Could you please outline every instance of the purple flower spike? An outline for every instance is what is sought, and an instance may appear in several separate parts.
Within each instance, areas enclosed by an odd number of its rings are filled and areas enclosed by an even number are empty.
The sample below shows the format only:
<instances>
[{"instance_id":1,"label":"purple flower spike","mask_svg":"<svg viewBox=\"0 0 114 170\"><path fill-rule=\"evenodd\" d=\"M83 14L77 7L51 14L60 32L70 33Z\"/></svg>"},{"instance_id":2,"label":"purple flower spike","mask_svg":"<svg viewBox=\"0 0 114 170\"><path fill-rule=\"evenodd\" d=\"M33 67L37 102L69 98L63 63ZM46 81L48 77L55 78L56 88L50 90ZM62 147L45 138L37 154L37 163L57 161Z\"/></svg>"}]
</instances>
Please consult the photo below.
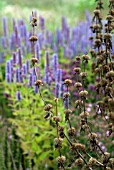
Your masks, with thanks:
<instances>
[{"instance_id":1,"label":"purple flower spike","mask_svg":"<svg viewBox=\"0 0 114 170\"><path fill-rule=\"evenodd\" d=\"M17 101L20 101L22 99L19 89L16 93L16 97Z\"/></svg>"},{"instance_id":2,"label":"purple flower spike","mask_svg":"<svg viewBox=\"0 0 114 170\"><path fill-rule=\"evenodd\" d=\"M7 37L8 35L8 30L7 23L7 19L8 18L4 17L2 19L3 24L3 28L4 36Z\"/></svg>"},{"instance_id":3,"label":"purple flower spike","mask_svg":"<svg viewBox=\"0 0 114 170\"><path fill-rule=\"evenodd\" d=\"M56 98L59 98L60 96L60 87L59 83L56 83L55 88L55 94Z\"/></svg>"},{"instance_id":4,"label":"purple flower spike","mask_svg":"<svg viewBox=\"0 0 114 170\"><path fill-rule=\"evenodd\" d=\"M6 49L6 37L2 36L1 39L2 48L5 49Z\"/></svg>"},{"instance_id":5,"label":"purple flower spike","mask_svg":"<svg viewBox=\"0 0 114 170\"><path fill-rule=\"evenodd\" d=\"M32 81L33 83L32 78L32 74L29 75L29 79L28 84L30 88L32 85Z\"/></svg>"},{"instance_id":6,"label":"purple flower spike","mask_svg":"<svg viewBox=\"0 0 114 170\"><path fill-rule=\"evenodd\" d=\"M49 53L50 52L46 51L46 67L49 68Z\"/></svg>"},{"instance_id":7,"label":"purple flower spike","mask_svg":"<svg viewBox=\"0 0 114 170\"><path fill-rule=\"evenodd\" d=\"M45 25L45 21L43 17L41 15L39 18L40 25L40 29L43 31L44 31Z\"/></svg>"},{"instance_id":8,"label":"purple flower spike","mask_svg":"<svg viewBox=\"0 0 114 170\"><path fill-rule=\"evenodd\" d=\"M13 57L13 64L16 64L16 52L14 52L12 53Z\"/></svg>"},{"instance_id":9,"label":"purple flower spike","mask_svg":"<svg viewBox=\"0 0 114 170\"><path fill-rule=\"evenodd\" d=\"M28 60L26 61L27 73L29 73L30 69L30 61Z\"/></svg>"},{"instance_id":10,"label":"purple flower spike","mask_svg":"<svg viewBox=\"0 0 114 170\"><path fill-rule=\"evenodd\" d=\"M10 73L6 73L6 82L9 83L11 82L11 74Z\"/></svg>"},{"instance_id":11,"label":"purple flower spike","mask_svg":"<svg viewBox=\"0 0 114 170\"><path fill-rule=\"evenodd\" d=\"M64 106L66 110L67 109L69 108L69 98L66 98L64 102Z\"/></svg>"},{"instance_id":12,"label":"purple flower spike","mask_svg":"<svg viewBox=\"0 0 114 170\"><path fill-rule=\"evenodd\" d=\"M22 60L21 49L19 47L18 52L18 63L21 69L22 65Z\"/></svg>"},{"instance_id":13,"label":"purple flower spike","mask_svg":"<svg viewBox=\"0 0 114 170\"><path fill-rule=\"evenodd\" d=\"M39 61L40 61L40 47L38 43L37 42L35 50L36 52L36 56Z\"/></svg>"},{"instance_id":14,"label":"purple flower spike","mask_svg":"<svg viewBox=\"0 0 114 170\"><path fill-rule=\"evenodd\" d=\"M53 72L55 76L56 76L58 65L58 56L55 52L55 54L53 54Z\"/></svg>"},{"instance_id":15,"label":"purple flower spike","mask_svg":"<svg viewBox=\"0 0 114 170\"><path fill-rule=\"evenodd\" d=\"M34 92L37 93L38 93L38 86L34 86Z\"/></svg>"},{"instance_id":16,"label":"purple flower spike","mask_svg":"<svg viewBox=\"0 0 114 170\"><path fill-rule=\"evenodd\" d=\"M49 71L48 67L45 67L45 78L44 78L46 83L49 85Z\"/></svg>"}]
</instances>

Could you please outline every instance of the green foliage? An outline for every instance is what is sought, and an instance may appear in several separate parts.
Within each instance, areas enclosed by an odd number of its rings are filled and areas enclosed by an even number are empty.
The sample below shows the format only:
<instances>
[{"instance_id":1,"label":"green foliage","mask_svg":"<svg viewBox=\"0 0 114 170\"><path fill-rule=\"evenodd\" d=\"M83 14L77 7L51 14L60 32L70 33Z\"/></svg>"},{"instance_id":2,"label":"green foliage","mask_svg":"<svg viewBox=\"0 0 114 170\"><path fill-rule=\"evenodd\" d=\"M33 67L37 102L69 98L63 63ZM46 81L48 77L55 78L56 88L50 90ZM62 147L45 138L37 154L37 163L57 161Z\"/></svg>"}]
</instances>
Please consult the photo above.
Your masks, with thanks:
<instances>
[{"instance_id":1,"label":"green foliage","mask_svg":"<svg viewBox=\"0 0 114 170\"><path fill-rule=\"evenodd\" d=\"M49 166L50 166L55 163L53 161L57 153L55 154L54 155L53 145L53 141L56 136L56 129L54 124L51 120L47 120L47 122L44 118L45 112L44 113L43 108L44 104L42 100L39 96L39 92L38 94L34 94L33 89L24 87L25 86L20 86L19 84L15 85L16 84L11 84L11 88L9 87L7 91L8 92L10 91L11 96L12 100L12 106L14 118L10 118L9 121L12 124L16 131L16 135L19 137L22 150L23 150L23 154L27 156L28 161L33 161L38 168L42 167L43 164L43 167L47 161ZM46 102L52 104L55 108L54 97L48 90L41 88L42 93L43 97L47 99ZM14 157L19 157L19 155L16 155L16 148L18 148L14 139L12 139L11 148L13 156ZM16 101L15 95L16 91L19 87L21 93L22 99L20 102ZM63 116L63 109L62 102L60 99L59 106L59 111L61 115L62 119L64 119ZM54 111L54 107L53 110L53 114L55 114Z\"/></svg>"}]
</instances>

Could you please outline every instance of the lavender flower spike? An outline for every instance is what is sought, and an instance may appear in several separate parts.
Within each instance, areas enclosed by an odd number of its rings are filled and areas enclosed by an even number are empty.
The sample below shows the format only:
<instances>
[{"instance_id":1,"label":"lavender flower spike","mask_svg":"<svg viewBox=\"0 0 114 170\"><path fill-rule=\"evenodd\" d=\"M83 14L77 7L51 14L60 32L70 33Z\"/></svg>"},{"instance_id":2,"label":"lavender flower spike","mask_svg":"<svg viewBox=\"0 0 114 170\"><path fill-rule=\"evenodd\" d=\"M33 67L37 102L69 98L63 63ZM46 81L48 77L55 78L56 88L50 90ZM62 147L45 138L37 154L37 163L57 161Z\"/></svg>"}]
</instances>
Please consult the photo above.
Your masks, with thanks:
<instances>
[{"instance_id":1,"label":"lavender flower spike","mask_svg":"<svg viewBox=\"0 0 114 170\"><path fill-rule=\"evenodd\" d=\"M19 89L16 93L16 97L17 101L20 101L22 99Z\"/></svg>"},{"instance_id":2,"label":"lavender flower spike","mask_svg":"<svg viewBox=\"0 0 114 170\"><path fill-rule=\"evenodd\" d=\"M3 24L3 28L4 36L7 37L8 33L7 20L6 16L5 18L4 16L2 19Z\"/></svg>"}]
</instances>

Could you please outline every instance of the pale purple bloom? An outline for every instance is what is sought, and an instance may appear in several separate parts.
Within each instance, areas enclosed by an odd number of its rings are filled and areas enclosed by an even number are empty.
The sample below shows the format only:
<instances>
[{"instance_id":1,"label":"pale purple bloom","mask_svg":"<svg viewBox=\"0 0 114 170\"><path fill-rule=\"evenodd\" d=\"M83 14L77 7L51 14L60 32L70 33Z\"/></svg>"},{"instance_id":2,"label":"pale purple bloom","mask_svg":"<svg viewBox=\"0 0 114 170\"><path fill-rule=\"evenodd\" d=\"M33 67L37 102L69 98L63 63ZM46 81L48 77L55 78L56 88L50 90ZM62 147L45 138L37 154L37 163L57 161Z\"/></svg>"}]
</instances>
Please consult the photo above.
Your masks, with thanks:
<instances>
[{"instance_id":1,"label":"pale purple bloom","mask_svg":"<svg viewBox=\"0 0 114 170\"><path fill-rule=\"evenodd\" d=\"M8 35L8 31L7 22L7 18L5 17L2 18L3 26L3 32L5 37L9 36Z\"/></svg>"},{"instance_id":2,"label":"pale purple bloom","mask_svg":"<svg viewBox=\"0 0 114 170\"><path fill-rule=\"evenodd\" d=\"M16 93L16 97L17 101L20 101L22 99L19 89Z\"/></svg>"}]
</instances>

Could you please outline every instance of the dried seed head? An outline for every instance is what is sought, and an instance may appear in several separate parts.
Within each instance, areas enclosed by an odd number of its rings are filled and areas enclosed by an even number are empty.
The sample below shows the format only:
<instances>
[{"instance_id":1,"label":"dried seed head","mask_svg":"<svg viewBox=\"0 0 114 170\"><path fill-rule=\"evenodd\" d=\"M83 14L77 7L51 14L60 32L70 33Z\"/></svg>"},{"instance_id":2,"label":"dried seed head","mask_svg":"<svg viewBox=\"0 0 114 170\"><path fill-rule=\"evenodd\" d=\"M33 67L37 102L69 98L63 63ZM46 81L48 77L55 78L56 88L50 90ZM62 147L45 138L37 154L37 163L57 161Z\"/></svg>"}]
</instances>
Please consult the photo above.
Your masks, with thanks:
<instances>
[{"instance_id":1,"label":"dried seed head","mask_svg":"<svg viewBox=\"0 0 114 170\"><path fill-rule=\"evenodd\" d=\"M66 92L63 94L64 98L69 98L70 97L70 93L68 92Z\"/></svg>"},{"instance_id":2,"label":"dried seed head","mask_svg":"<svg viewBox=\"0 0 114 170\"><path fill-rule=\"evenodd\" d=\"M108 159L110 157L110 153L107 152L104 152L104 155L103 155L104 159ZM105 156L104 156L105 155Z\"/></svg>"},{"instance_id":3,"label":"dried seed head","mask_svg":"<svg viewBox=\"0 0 114 170\"><path fill-rule=\"evenodd\" d=\"M106 74L106 78L109 78L114 77L114 71L110 71Z\"/></svg>"},{"instance_id":4,"label":"dried seed head","mask_svg":"<svg viewBox=\"0 0 114 170\"><path fill-rule=\"evenodd\" d=\"M45 104L44 110L46 111L50 111L52 109L52 105L51 104L47 104L46 106Z\"/></svg>"},{"instance_id":5,"label":"dried seed head","mask_svg":"<svg viewBox=\"0 0 114 170\"><path fill-rule=\"evenodd\" d=\"M76 104L76 108L82 105L84 103L80 100L76 100L75 103Z\"/></svg>"},{"instance_id":6,"label":"dried seed head","mask_svg":"<svg viewBox=\"0 0 114 170\"><path fill-rule=\"evenodd\" d=\"M104 88L107 84L107 80L103 80L102 78L101 83L101 84Z\"/></svg>"},{"instance_id":7,"label":"dried seed head","mask_svg":"<svg viewBox=\"0 0 114 170\"><path fill-rule=\"evenodd\" d=\"M77 88L83 87L81 86L83 85L79 82L78 82L73 85Z\"/></svg>"},{"instance_id":8,"label":"dried seed head","mask_svg":"<svg viewBox=\"0 0 114 170\"><path fill-rule=\"evenodd\" d=\"M58 128L59 132L64 131L64 126L59 126Z\"/></svg>"},{"instance_id":9,"label":"dried seed head","mask_svg":"<svg viewBox=\"0 0 114 170\"><path fill-rule=\"evenodd\" d=\"M38 37L34 35L33 35L28 39L32 42L34 42L38 40Z\"/></svg>"},{"instance_id":10,"label":"dried seed head","mask_svg":"<svg viewBox=\"0 0 114 170\"><path fill-rule=\"evenodd\" d=\"M111 15L107 15L106 19L109 21L112 21L113 20L113 16Z\"/></svg>"},{"instance_id":11,"label":"dried seed head","mask_svg":"<svg viewBox=\"0 0 114 170\"><path fill-rule=\"evenodd\" d=\"M37 22L37 18L36 17L32 17L32 22L35 22L33 23Z\"/></svg>"},{"instance_id":12,"label":"dried seed head","mask_svg":"<svg viewBox=\"0 0 114 170\"><path fill-rule=\"evenodd\" d=\"M66 160L65 156L60 156L57 158L57 162L60 164L63 164Z\"/></svg>"},{"instance_id":13,"label":"dried seed head","mask_svg":"<svg viewBox=\"0 0 114 170\"><path fill-rule=\"evenodd\" d=\"M55 138L54 140L55 144L55 148L61 148L62 146L63 139L59 137L60 138Z\"/></svg>"},{"instance_id":14,"label":"dried seed head","mask_svg":"<svg viewBox=\"0 0 114 170\"><path fill-rule=\"evenodd\" d=\"M58 98L54 98L54 100L57 104L58 101Z\"/></svg>"},{"instance_id":15,"label":"dried seed head","mask_svg":"<svg viewBox=\"0 0 114 170\"><path fill-rule=\"evenodd\" d=\"M43 83L42 80L37 80L35 83L36 86L40 86L44 84Z\"/></svg>"},{"instance_id":16,"label":"dried seed head","mask_svg":"<svg viewBox=\"0 0 114 170\"><path fill-rule=\"evenodd\" d=\"M81 68L77 67L75 69L74 67L74 71L77 75L78 74L81 72Z\"/></svg>"},{"instance_id":17,"label":"dried seed head","mask_svg":"<svg viewBox=\"0 0 114 170\"><path fill-rule=\"evenodd\" d=\"M76 56L76 61L78 61L78 63L81 59L81 57L80 56Z\"/></svg>"},{"instance_id":18,"label":"dried seed head","mask_svg":"<svg viewBox=\"0 0 114 170\"><path fill-rule=\"evenodd\" d=\"M85 149L85 145L79 143L75 143L75 148L79 150L84 151Z\"/></svg>"},{"instance_id":19,"label":"dried seed head","mask_svg":"<svg viewBox=\"0 0 114 170\"><path fill-rule=\"evenodd\" d=\"M109 119L113 121L114 121L114 113L113 112L109 112L108 115Z\"/></svg>"},{"instance_id":20,"label":"dried seed head","mask_svg":"<svg viewBox=\"0 0 114 170\"><path fill-rule=\"evenodd\" d=\"M79 91L79 96L82 97L86 98L88 94L89 93L85 90L80 92Z\"/></svg>"},{"instance_id":21,"label":"dried seed head","mask_svg":"<svg viewBox=\"0 0 114 170\"><path fill-rule=\"evenodd\" d=\"M78 158L77 160L76 158L75 164L78 165L78 166L83 164L83 159L82 158Z\"/></svg>"},{"instance_id":22,"label":"dried seed head","mask_svg":"<svg viewBox=\"0 0 114 170\"><path fill-rule=\"evenodd\" d=\"M101 69L99 68L97 68L94 70L96 74L101 72Z\"/></svg>"},{"instance_id":23,"label":"dried seed head","mask_svg":"<svg viewBox=\"0 0 114 170\"><path fill-rule=\"evenodd\" d=\"M95 133L90 133L89 136L90 139L96 139L97 138L97 134Z\"/></svg>"},{"instance_id":24,"label":"dried seed head","mask_svg":"<svg viewBox=\"0 0 114 170\"><path fill-rule=\"evenodd\" d=\"M87 60L86 61L90 60L90 57L88 55L84 55L82 56L83 60Z\"/></svg>"},{"instance_id":25,"label":"dried seed head","mask_svg":"<svg viewBox=\"0 0 114 170\"><path fill-rule=\"evenodd\" d=\"M104 39L110 39L112 37L110 33L105 33L104 35Z\"/></svg>"},{"instance_id":26,"label":"dried seed head","mask_svg":"<svg viewBox=\"0 0 114 170\"><path fill-rule=\"evenodd\" d=\"M65 85L70 86L72 85L72 80L68 79L66 79L64 83Z\"/></svg>"},{"instance_id":27,"label":"dried seed head","mask_svg":"<svg viewBox=\"0 0 114 170\"><path fill-rule=\"evenodd\" d=\"M109 161L111 164L113 168L114 165L114 158L110 158Z\"/></svg>"},{"instance_id":28,"label":"dried seed head","mask_svg":"<svg viewBox=\"0 0 114 170\"><path fill-rule=\"evenodd\" d=\"M68 135L70 136L74 136L76 133L76 129L73 127L72 127L68 129Z\"/></svg>"},{"instance_id":29,"label":"dried seed head","mask_svg":"<svg viewBox=\"0 0 114 170\"><path fill-rule=\"evenodd\" d=\"M105 106L104 105L104 102L102 101L97 101L99 102L95 103L101 107Z\"/></svg>"},{"instance_id":30,"label":"dried seed head","mask_svg":"<svg viewBox=\"0 0 114 170\"><path fill-rule=\"evenodd\" d=\"M80 75L82 79L87 77L88 76L87 72L81 72Z\"/></svg>"},{"instance_id":31,"label":"dried seed head","mask_svg":"<svg viewBox=\"0 0 114 170\"><path fill-rule=\"evenodd\" d=\"M95 11L94 9L94 14L97 15L101 14L100 13L100 10L96 9Z\"/></svg>"},{"instance_id":32,"label":"dried seed head","mask_svg":"<svg viewBox=\"0 0 114 170\"><path fill-rule=\"evenodd\" d=\"M89 166L94 165L96 164L97 160L96 159L91 157L89 160L88 164Z\"/></svg>"},{"instance_id":33,"label":"dried seed head","mask_svg":"<svg viewBox=\"0 0 114 170\"><path fill-rule=\"evenodd\" d=\"M34 57L31 59L33 66L36 64L34 63L38 63L38 59Z\"/></svg>"},{"instance_id":34,"label":"dried seed head","mask_svg":"<svg viewBox=\"0 0 114 170\"><path fill-rule=\"evenodd\" d=\"M67 116L67 114L71 114L73 112L69 109L65 109L67 110L64 110L64 112Z\"/></svg>"},{"instance_id":35,"label":"dried seed head","mask_svg":"<svg viewBox=\"0 0 114 170\"><path fill-rule=\"evenodd\" d=\"M80 114L81 119L82 118L85 118L89 116L89 112L85 112L87 111L83 112Z\"/></svg>"},{"instance_id":36,"label":"dried seed head","mask_svg":"<svg viewBox=\"0 0 114 170\"><path fill-rule=\"evenodd\" d=\"M53 118L53 122L54 121L57 123L61 121L61 120L60 116L54 116Z\"/></svg>"}]
</instances>

